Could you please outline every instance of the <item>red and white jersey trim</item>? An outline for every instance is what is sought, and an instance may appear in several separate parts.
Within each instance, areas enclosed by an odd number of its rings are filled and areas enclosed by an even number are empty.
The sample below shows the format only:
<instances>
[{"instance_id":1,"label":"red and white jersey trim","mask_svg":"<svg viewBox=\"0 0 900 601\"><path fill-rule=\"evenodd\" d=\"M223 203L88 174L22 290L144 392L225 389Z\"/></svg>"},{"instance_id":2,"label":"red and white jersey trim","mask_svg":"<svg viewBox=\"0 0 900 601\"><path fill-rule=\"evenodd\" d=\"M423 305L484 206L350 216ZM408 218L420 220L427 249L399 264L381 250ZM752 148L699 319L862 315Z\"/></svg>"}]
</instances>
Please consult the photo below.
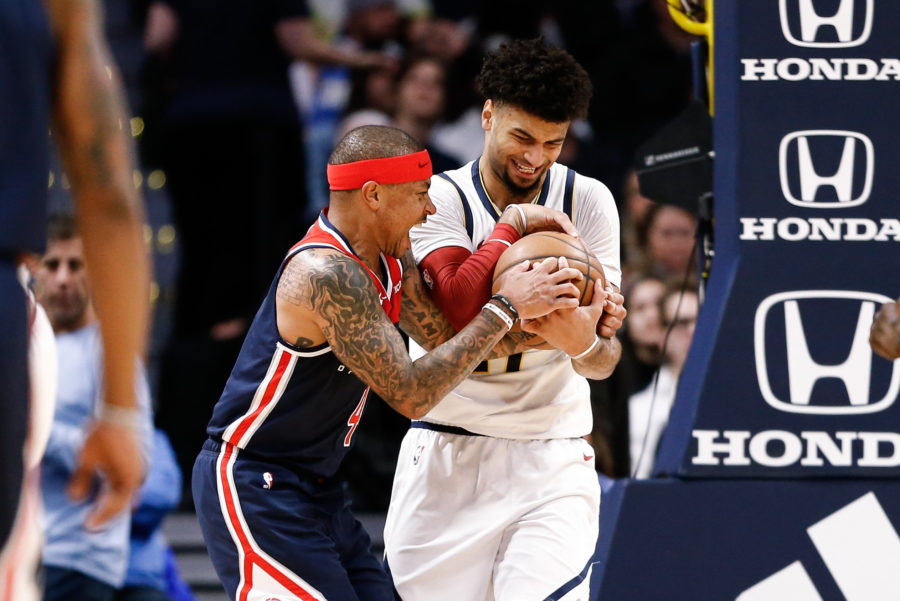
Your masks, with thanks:
<instances>
[{"instance_id":1,"label":"red and white jersey trim","mask_svg":"<svg viewBox=\"0 0 900 601\"><path fill-rule=\"evenodd\" d=\"M0 554L0 601L38 601L41 597L35 576L39 565L40 551L43 541L43 536L41 532L39 514L41 509L40 488L40 467L26 468L16 519L6 545Z\"/></svg>"},{"instance_id":2,"label":"red and white jersey trim","mask_svg":"<svg viewBox=\"0 0 900 601\"><path fill-rule=\"evenodd\" d=\"M244 448L255 433L275 408L281 398L294 370L299 355L321 354L331 349L319 349L313 353L300 353L290 349L278 342L265 377L258 386L248 410L243 415L228 426L223 434L223 441L234 445L240 448Z\"/></svg>"},{"instance_id":3,"label":"red and white jersey trim","mask_svg":"<svg viewBox=\"0 0 900 601\"><path fill-rule=\"evenodd\" d=\"M236 601L262 601L274 597L286 601L290 600L311 601L328 601L323 594L261 549L251 534L242 511L233 476L233 467L240 450L226 442L222 446L217 462L217 486L220 505L227 526L238 551L240 577L235 596Z\"/></svg>"}]
</instances>

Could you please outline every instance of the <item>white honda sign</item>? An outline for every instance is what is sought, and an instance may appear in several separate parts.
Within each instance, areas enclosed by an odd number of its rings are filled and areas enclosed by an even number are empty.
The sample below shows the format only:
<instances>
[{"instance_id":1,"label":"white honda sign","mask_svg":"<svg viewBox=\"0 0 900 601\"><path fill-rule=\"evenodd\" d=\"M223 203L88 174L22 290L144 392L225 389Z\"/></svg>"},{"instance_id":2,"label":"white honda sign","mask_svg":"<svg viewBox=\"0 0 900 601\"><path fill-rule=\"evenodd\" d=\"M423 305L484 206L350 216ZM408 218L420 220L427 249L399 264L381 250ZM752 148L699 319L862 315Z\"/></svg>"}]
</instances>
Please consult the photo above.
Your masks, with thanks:
<instances>
[{"instance_id":1,"label":"white honda sign","mask_svg":"<svg viewBox=\"0 0 900 601\"><path fill-rule=\"evenodd\" d=\"M804 130L790 133L783 138L779 147L779 167L782 192L786 200L793 205L809 208L826 209L847 208L863 204L870 197L874 175L874 150L871 140L862 133L842 130ZM827 144L841 147L840 159L835 169L832 165L831 171L814 160L815 148ZM833 189L835 200L817 199L818 190L824 187ZM862 156L857 161L857 153Z\"/></svg>"},{"instance_id":2,"label":"white honda sign","mask_svg":"<svg viewBox=\"0 0 900 601\"><path fill-rule=\"evenodd\" d=\"M868 342L869 331L877 306L893 300L881 294L852 291L824 290L806 290L779 293L768 297L757 308L754 326L755 361L759 387L764 400L775 409L793 413L832 415L863 414L881 411L893 404L900 389L900 360L893 362L889 381L873 388L874 372L871 365L874 357ZM816 301L840 299L848 309L839 313L841 319L856 320L856 325L852 338L835 339L831 343L845 349L844 362L836 364L821 364L814 359L807 342L807 334L803 318L804 311L823 310ZM825 378L835 378L841 381L847 393L848 404L823 403L813 397L813 389L817 382ZM770 319L773 327L784 327L786 364L767 358L767 329ZM774 392L771 366L778 366L787 379L787 393L780 396ZM779 310L784 320L771 320Z\"/></svg>"},{"instance_id":3,"label":"white honda sign","mask_svg":"<svg viewBox=\"0 0 900 601\"><path fill-rule=\"evenodd\" d=\"M833 2L818 0L780 0L779 5L781 25L784 36L792 44L803 47L816 48L846 48L863 45L870 37L873 20L874 0L840 0L835 11Z\"/></svg>"}]
</instances>

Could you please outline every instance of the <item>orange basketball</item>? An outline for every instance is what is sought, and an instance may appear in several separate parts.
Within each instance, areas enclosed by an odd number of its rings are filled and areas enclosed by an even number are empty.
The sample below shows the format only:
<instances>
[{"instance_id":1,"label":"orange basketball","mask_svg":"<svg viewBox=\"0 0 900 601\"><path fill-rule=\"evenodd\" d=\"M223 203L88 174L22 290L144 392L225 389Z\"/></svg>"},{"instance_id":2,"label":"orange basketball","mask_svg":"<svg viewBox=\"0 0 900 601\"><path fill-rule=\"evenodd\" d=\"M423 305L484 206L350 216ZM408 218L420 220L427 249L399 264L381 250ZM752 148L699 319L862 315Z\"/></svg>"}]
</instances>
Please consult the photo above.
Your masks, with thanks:
<instances>
[{"instance_id":1,"label":"orange basketball","mask_svg":"<svg viewBox=\"0 0 900 601\"><path fill-rule=\"evenodd\" d=\"M498 260L494 270L492 290L495 294L498 290L504 273L512 266L528 260L533 264L549 257L565 257L570 267L580 270L585 278L573 283L579 288L579 303L583 306L591 303L595 282L600 279L604 286L606 282L601 264L582 239L558 232L545 232L541 231L525 236L505 250ZM535 337L528 346L541 347L544 343L542 338ZM518 331L518 323L513 329Z\"/></svg>"}]
</instances>

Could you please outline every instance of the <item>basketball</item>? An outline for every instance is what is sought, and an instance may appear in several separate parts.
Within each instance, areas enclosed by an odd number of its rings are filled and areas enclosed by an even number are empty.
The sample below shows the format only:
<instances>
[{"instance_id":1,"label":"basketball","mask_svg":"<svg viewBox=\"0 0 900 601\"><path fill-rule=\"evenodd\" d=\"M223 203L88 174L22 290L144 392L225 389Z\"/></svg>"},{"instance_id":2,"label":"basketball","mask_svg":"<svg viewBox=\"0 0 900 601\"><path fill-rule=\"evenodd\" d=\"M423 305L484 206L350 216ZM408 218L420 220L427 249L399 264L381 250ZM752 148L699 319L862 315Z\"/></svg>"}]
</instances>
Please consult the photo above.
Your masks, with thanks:
<instances>
[{"instance_id":1,"label":"basketball","mask_svg":"<svg viewBox=\"0 0 900 601\"><path fill-rule=\"evenodd\" d=\"M602 266L583 240L560 232L548 232L536 232L525 236L505 250L498 260L494 270L492 292L495 293L499 290L503 275L509 268L528 259L532 265L549 257L565 257L570 267L580 270L584 276L582 280L574 283L579 290L579 305L589 305L593 296L594 287L596 280L606 283ZM543 339L535 336L526 346L541 347L545 344ZM517 323L512 330L520 331Z\"/></svg>"}]
</instances>

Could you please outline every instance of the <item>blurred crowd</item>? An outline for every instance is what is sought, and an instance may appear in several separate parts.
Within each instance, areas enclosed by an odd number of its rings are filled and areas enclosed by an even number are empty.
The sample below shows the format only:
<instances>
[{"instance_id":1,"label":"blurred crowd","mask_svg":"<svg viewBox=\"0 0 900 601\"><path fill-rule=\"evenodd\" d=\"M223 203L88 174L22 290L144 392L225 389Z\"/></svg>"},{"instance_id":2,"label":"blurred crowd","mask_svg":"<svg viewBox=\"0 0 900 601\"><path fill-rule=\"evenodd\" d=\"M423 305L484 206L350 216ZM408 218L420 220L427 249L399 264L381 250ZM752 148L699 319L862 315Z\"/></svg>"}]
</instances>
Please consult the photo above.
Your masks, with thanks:
<instances>
[{"instance_id":1,"label":"blurred crowd","mask_svg":"<svg viewBox=\"0 0 900 601\"><path fill-rule=\"evenodd\" d=\"M558 161L607 184L616 199L622 226L623 292L629 314L622 332L623 358L611 379L591 382L598 470L611 477L648 476L690 342L697 311L695 213L643 196L633 166L635 149L681 112L692 99L690 37L669 18L665 0L491 0L280 0L274 3L239 0L134 0L106 3L108 39L124 76L140 163L134 185L144 188L151 220L146 235L156 258L155 319L147 373L158 435L171 439L173 463L162 490L177 490L178 472L187 475L206 436L204 428L240 349L243 337L285 251L303 234L327 202L326 160L335 142L351 128L366 124L391 124L408 132L428 147L437 173L474 159L482 146L481 106L473 83L484 53L511 39L541 37L570 51L592 77L594 92L588 119L573 123ZM370 403L345 472L357 510L385 511L396 457L408 421L382 403ZM67 210L65 178L51 176L51 203L58 212ZM145 524L137 511L130 532L151 536L165 511L159 510ZM178 495L165 500L171 509Z\"/></svg>"}]
</instances>

